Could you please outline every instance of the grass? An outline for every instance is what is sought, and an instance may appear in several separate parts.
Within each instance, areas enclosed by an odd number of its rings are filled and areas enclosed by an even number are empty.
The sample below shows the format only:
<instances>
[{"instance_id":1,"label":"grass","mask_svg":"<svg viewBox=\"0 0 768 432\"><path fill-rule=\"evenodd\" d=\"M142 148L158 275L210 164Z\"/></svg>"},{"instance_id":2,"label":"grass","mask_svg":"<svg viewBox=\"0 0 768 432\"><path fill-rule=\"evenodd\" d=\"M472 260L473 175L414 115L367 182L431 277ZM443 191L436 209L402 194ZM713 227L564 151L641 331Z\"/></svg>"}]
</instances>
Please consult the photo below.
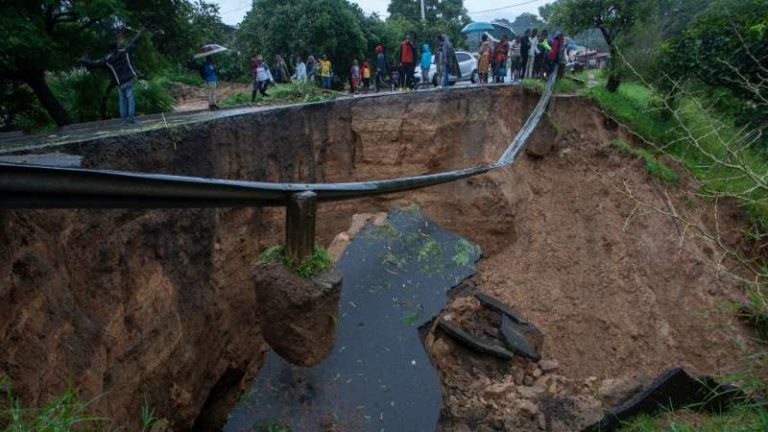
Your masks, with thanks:
<instances>
[{"instance_id":1,"label":"grass","mask_svg":"<svg viewBox=\"0 0 768 432\"><path fill-rule=\"evenodd\" d=\"M275 421L269 421L265 422L260 422L254 425L254 432L292 432L291 428L282 425L282 423Z\"/></svg>"},{"instance_id":2,"label":"grass","mask_svg":"<svg viewBox=\"0 0 768 432\"><path fill-rule=\"evenodd\" d=\"M0 426L3 432L66 432L75 431L94 432L104 430L104 419L97 418L87 415L86 410L88 404L81 401L76 391L70 386L62 394L39 409L22 407L20 401L13 393L8 379L0 375L0 392L3 393L4 399L0 404Z\"/></svg>"},{"instance_id":3,"label":"grass","mask_svg":"<svg viewBox=\"0 0 768 432\"><path fill-rule=\"evenodd\" d=\"M656 418L644 416L639 417L630 422L622 428L622 432L660 432L664 431L683 432L749 432L768 431L768 409L757 407L744 406L736 408L725 414L715 415L688 412L684 411L668 413Z\"/></svg>"},{"instance_id":4,"label":"grass","mask_svg":"<svg viewBox=\"0 0 768 432\"><path fill-rule=\"evenodd\" d=\"M559 80L555 83L554 92L556 94L571 94L580 93L584 89L582 85L572 80L565 78ZM546 84L546 81L539 79L533 79L529 78L522 80L521 84L523 88L539 92L543 92Z\"/></svg>"},{"instance_id":5,"label":"grass","mask_svg":"<svg viewBox=\"0 0 768 432\"><path fill-rule=\"evenodd\" d=\"M646 149L631 146L625 141L621 139L617 139L612 142L613 146L619 149L622 153L638 157L644 160L647 171L650 175L668 183L675 183L679 181L679 175L669 166L658 160L658 155Z\"/></svg>"},{"instance_id":6,"label":"grass","mask_svg":"<svg viewBox=\"0 0 768 432\"><path fill-rule=\"evenodd\" d=\"M327 101L336 99L339 94L335 92L324 90L317 86L311 83L291 83L272 85L267 89L269 96L265 97L258 93L255 100L261 105L270 105L296 103L306 103ZM221 106L229 106L244 105L251 102L251 95L244 92L237 92L221 101Z\"/></svg>"},{"instance_id":7,"label":"grass","mask_svg":"<svg viewBox=\"0 0 768 432\"><path fill-rule=\"evenodd\" d=\"M326 250L321 247L316 247L312 256L300 263L296 263L289 259L285 254L285 248L281 245L276 245L268 248L258 256L258 262L262 263L275 262L280 262L300 277L304 279L310 279L316 275L331 269L331 260Z\"/></svg>"},{"instance_id":8,"label":"grass","mask_svg":"<svg viewBox=\"0 0 768 432\"><path fill-rule=\"evenodd\" d=\"M721 166L715 163L699 149L702 149L718 158L734 160L713 130L716 130L720 137L736 137L740 135L740 131L726 121L715 119L710 115L701 111L694 100L686 99L679 101L679 117L684 126L691 131L691 137L684 133L680 124L674 119L665 117L659 106L660 102L646 86L634 82L624 82L615 94L608 92L603 85L588 90L587 95L610 114L630 126L632 130L657 146L660 150L678 160L696 176L703 184L702 193L706 195L739 196L754 223L758 224L760 232L768 232L768 191L758 188L748 193L744 193L755 186L755 182L738 170ZM752 148L739 148L738 155L752 172L765 174L768 170L768 161ZM694 138L700 148L693 145Z\"/></svg>"},{"instance_id":9,"label":"grass","mask_svg":"<svg viewBox=\"0 0 768 432\"><path fill-rule=\"evenodd\" d=\"M243 92L237 92L227 97L220 102L220 105L226 107L239 105L243 105L251 102L251 96Z\"/></svg>"},{"instance_id":10,"label":"grass","mask_svg":"<svg viewBox=\"0 0 768 432\"><path fill-rule=\"evenodd\" d=\"M744 170L724 166L713 161L713 157L729 162L743 163L744 168L764 176L768 174L768 161L752 146L730 145L732 139L743 135L730 119L721 117L703 107L706 101L693 96L678 99L675 116L663 109L664 103L650 89L642 84L630 81L622 83L617 92L609 93L602 84L587 90L585 94L612 116L626 125L651 144L655 151L634 147L619 139L611 143L621 151L643 159L650 174L666 181L676 181L679 175L658 160L659 153L663 153L678 161L690 171L702 184L700 193L705 196L726 196L735 198L747 211L751 228L746 234L758 242L768 237L768 191L761 187L760 180L744 174ZM686 412L672 412L656 418L640 417L626 425L622 430L628 432L687 431L717 432L768 431L768 412L765 405L745 404L720 415L709 415ZM745 285L745 292L750 300L739 308L741 316L753 325L761 342L768 342L768 300L766 289L768 281L768 268L763 268L756 276L755 283ZM768 351L750 355L743 371L739 375L725 379L739 384L758 401L768 395Z\"/></svg>"}]
</instances>

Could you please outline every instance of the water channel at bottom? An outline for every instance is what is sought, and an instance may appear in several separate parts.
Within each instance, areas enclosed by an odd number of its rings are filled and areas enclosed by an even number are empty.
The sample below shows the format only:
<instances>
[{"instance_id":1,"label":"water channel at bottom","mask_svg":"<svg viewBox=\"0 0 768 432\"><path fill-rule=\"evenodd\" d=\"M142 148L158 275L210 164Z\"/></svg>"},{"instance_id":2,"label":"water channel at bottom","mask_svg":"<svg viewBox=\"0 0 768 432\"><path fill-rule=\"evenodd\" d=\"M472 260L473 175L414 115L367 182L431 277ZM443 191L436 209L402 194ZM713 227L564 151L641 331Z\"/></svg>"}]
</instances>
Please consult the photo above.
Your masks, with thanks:
<instances>
[{"instance_id":1,"label":"water channel at bottom","mask_svg":"<svg viewBox=\"0 0 768 432\"><path fill-rule=\"evenodd\" d=\"M419 327L427 323L445 307L448 291L475 272L475 263L482 254L477 245L443 228L423 215L417 207L392 210L383 225L366 227L350 244L337 264L344 277L340 304L338 335L332 354L317 366L310 368L292 366L270 351L253 388L242 397L225 427L225 432L264 431L430 431L436 428L442 405L442 392L439 378L429 359L419 335Z\"/></svg>"}]
</instances>

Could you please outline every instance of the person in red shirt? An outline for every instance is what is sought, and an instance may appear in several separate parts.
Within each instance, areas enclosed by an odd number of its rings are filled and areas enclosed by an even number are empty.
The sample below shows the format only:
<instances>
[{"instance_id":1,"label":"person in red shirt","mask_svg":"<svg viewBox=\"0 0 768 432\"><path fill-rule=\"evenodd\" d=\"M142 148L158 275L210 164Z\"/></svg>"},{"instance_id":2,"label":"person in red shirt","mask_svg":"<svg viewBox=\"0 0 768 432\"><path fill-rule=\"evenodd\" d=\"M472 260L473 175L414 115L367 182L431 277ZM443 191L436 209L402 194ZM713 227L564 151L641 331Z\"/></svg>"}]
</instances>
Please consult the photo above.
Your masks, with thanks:
<instances>
[{"instance_id":1,"label":"person in red shirt","mask_svg":"<svg viewBox=\"0 0 768 432\"><path fill-rule=\"evenodd\" d=\"M414 85L414 73L415 67L416 49L414 43L412 42L410 34L406 34L404 39L400 47L400 62L402 66L402 74L404 78L402 81L405 85L406 88L412 89Z\"/></svg>"},{"instance_id":2,"label":"person in red shirt","mask_svg":"<svg viewBox=\"0 0 768 432\"><path fill-rule=\"evenodd\" d=\"M551 49L548 54L549 68L549 73L555 73L559 64L563 62L564 56L563 54L564 48L563 34L558 31L551 45Z\"/></svg>"}]
</instances>

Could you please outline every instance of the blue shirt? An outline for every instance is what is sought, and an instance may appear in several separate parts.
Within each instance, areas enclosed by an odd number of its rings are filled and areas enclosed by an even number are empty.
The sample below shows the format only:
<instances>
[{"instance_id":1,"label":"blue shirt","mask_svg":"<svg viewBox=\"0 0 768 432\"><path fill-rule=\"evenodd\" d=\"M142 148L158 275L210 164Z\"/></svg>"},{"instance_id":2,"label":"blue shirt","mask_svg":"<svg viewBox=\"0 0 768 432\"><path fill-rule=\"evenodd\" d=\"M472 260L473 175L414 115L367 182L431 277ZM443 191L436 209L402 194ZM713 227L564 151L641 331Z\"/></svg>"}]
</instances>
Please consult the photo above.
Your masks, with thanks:
<instances>
[{"instance_id":1,"label":"blue shirt","mask_svg":"<svg viewBox=\"0 0 768 432\"><path fill-rule=\"evenodd\" d=\"M216 82L217 78L214 65L211 63L206 62L203 66L203 74L207 82Z\"/></svg>"}]
</instances>

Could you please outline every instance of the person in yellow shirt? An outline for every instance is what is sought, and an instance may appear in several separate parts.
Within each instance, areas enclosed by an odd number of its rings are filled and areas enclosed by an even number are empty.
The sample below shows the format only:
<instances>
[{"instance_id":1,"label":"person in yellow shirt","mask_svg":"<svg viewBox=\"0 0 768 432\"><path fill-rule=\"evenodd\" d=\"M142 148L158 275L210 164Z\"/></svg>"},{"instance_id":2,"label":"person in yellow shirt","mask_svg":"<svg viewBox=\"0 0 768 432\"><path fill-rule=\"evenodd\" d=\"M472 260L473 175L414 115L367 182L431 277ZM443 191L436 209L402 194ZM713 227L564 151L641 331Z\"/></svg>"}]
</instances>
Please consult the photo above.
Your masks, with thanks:
<instances>
[{"instance_id":1,"label":"person in yellow shirt","mask_svg":"<svg viewBox=\"0 0 768 432\"><path fill-rule=\"evenodd\" d=\"M330 59L329 61L327 55L323 54L319 63L319 74L321 78L322 84L322 89L330 89L332 73L332 65Z\"/></svg>"}]
</instances>

